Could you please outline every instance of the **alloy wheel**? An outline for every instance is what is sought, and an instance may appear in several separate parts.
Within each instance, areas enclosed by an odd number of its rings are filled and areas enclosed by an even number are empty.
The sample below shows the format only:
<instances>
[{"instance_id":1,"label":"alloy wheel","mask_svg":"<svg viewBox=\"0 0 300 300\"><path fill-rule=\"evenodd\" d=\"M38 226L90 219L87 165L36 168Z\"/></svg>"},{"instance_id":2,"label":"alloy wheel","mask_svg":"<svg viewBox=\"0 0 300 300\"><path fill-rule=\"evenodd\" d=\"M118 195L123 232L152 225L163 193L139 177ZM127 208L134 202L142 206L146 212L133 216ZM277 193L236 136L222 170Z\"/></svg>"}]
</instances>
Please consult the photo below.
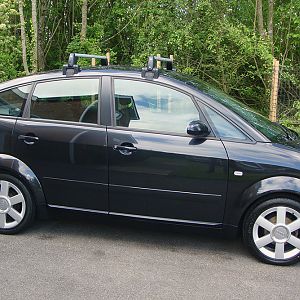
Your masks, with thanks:
<instances>
[{"instance_id":1,"label":"alloy wheel","mask_svg":"<svg viewBox=\"0 0 300 300\"><path fill-rule=\"evenodd\" d=\"M1 180L0 183L0 229L10 229L14 228L20 224L24 218L26 210L26 204L24 196L20 190L16 185L11 182L5 180Z\"/></svg>"},{"instance_id":2,"label":"alloy wheel","mask_svg":"<svg viewBox=\"0 0 300 300\"><path fill-rule=\"evenodd\" d=\"M286 260L299 255L300 251L300 213L289 207L281 206L277 206L266 210L258 216L254 224L252 233L254 242L258 250L264 255L271 259L282 260Z\"/></svg>"}]
</instances>

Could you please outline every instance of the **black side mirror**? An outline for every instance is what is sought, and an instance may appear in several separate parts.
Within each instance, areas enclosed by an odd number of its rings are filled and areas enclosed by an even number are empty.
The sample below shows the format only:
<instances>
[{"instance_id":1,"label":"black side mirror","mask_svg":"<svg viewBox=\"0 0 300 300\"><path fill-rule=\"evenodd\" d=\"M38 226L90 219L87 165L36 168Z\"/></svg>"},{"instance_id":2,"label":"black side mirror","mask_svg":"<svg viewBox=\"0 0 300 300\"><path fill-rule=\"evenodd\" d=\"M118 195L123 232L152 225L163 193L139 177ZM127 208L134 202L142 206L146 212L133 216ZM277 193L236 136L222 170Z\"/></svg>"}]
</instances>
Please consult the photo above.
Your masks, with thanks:
<instances>
[{"instance_id":1,"label":"black side mirror","mask_svg":"<svg viewBox=\"0 0 300 300\"><path fill-rule=\"evenodd\" d=\"M187 133L192 136L196 138L197 137L207 137L210 133L210 131L206 124L202 123L201 121L197 120L198 121L194 121L190 122L187 128Z\"/></svg>"}]
</instances>

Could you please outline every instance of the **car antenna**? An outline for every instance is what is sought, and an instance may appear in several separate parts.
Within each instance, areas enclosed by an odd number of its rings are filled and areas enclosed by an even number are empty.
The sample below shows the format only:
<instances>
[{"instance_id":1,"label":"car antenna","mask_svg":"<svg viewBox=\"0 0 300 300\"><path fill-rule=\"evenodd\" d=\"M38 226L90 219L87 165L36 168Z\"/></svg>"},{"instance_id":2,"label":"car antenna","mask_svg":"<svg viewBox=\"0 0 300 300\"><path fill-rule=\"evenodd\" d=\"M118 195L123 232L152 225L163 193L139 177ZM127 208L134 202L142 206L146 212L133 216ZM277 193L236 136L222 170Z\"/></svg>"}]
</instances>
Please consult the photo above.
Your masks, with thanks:
<instances>
[{"instance_id":1,"label":"car antenna","mask_svg":"<svg viewBox=\"0 0 300 300\"><path fill-rule=\"evenodd\" d=\"M108 56L102 56L85 54L75 53L70 53L69 57L68 64L64 65L63 68L63 75L70 76L71 76L80 72L81 70L80 66L77 64L78 60L78 58L83 58L100 59L101 65L102 66L108 66L109 64L109 60Z\"/></svg>"},{"instance_id":2,"label":"car antenna","mask_svg":"<svg viewBox=\"0 0 300 300\"><path fill-rule=\"evenodd\" d=\"M170 58L162 57L158 55L159 56L149 56L147 66L143 68L142 69L142 76L143 78L152 79L157 79L159 76L160 72L157 62L162 62L166 64L166 70L173 70L173 56L170 56Z\"/></svg>"}]
</instances>

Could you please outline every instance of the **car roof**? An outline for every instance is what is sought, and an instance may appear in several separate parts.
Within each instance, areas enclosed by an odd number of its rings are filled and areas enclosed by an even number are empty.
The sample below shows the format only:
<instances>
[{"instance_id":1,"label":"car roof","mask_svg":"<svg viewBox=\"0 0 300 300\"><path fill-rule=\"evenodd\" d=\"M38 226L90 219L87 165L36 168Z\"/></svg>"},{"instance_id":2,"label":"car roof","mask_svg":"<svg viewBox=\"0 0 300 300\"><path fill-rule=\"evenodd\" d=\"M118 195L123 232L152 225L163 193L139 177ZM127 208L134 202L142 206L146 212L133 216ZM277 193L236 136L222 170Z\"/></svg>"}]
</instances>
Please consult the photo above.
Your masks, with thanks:
<instances>
[{"instance_id":1,"label":"car roof","mask_svg":"<svg viewBox=\"0 0 300 300\"><path fill-rule=\"evenodd\" d=\"M78 73L68 77L69 78L76 78L90 76L119 76L140 79L142 78L141 73L141 69L132 67L116 66L111 65L106 67L93 68L83 69ZM28 84L28 83L41 81L54 79L67 78L67 76L62 74L62 70L51 70L53 71L42 72L14 79L1 83L0 84L0 90L15 86ZM199 92L199 90L188 82L185 77L174 71L166 71L162 70L158 79L153 79L153 81L162 81L166 83L169 81L174 85L182 85L186 88L191 88L195 92Z\"/></svg>"},{"instance_id":2,"label":"car roof","mask_svg":"<svg viewBox=\"0 0 300 300\"><path fill-rule=\"evenodd\" d=\"M228 117L241 128L246 128L246 130L255 140L264 142L269 141L265 136L260 133L240 117L220 103L213 99L206 93L198 88L184 75L174 71L167 71L161 70L160 75L157 79L147 79L142 77L141 69L131 67L115 66L111 66L83 69L78 73L71 76L63 75L62 70L57 70L34 74L7 81L0 84L0 91L5 89L37 82L42 81L70 78L80 78L98 76L108 76L144 80L147 82L157 82L172 86L188 93L199 99L203 102L213 107Z\"/></svg>"},{"instance_id":3,"label":"car roof","mask_svg":"<svg viewBox=\"0 0 300 300\"><path fill-rule=\"evenodd\" d=\"M54 71L50 71L33 74L26 76L18 78L1 83L0 84L0 90L10 87L18 85L28 84L28 83L46 80L65 78L68 76L64 75L63 76L62 70L52 70ZM131 76L138 72L136 71L124 71L119 69L109 68L93 68L89 69L84 69L80 72L77 74L71 76L72 78L90 76L99 76L107 74L111 75L111 73L115 73L124 74L129 73Z\"/></svg>"}]
</instances>

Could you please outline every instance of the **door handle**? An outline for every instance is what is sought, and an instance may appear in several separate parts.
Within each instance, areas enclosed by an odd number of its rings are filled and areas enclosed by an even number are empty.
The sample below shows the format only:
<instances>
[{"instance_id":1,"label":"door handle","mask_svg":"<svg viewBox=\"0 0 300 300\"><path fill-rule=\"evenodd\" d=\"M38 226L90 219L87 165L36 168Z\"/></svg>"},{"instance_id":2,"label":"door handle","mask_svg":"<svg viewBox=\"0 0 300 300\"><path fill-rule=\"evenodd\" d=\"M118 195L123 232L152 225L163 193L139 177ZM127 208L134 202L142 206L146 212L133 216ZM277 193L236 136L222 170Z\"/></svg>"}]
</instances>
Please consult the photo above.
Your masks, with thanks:
<instances>
[{"instance_id":1,"label":"door handle","mask_svg":"<svg viewBox=\"0 0 300 300\"><path fill-rule=\"evenodd\" d=\"M39 141L39 138L35 136L27 135L19 135L18 138L18 140L24 141L24 143L28 145L32 145Z\"/></svg>"},{"instance_id":2,"label":"door handle","mask_svg":"<svg viewBox=\"0 0 300 300\"><path fill-rule=\"evenodd\" d=\"M114 150L118 151L123 155L130 155L137 150L137 148L131 144L128 144L124 145L114 145L113 148Z\"/></svg>"}]
</instances>

